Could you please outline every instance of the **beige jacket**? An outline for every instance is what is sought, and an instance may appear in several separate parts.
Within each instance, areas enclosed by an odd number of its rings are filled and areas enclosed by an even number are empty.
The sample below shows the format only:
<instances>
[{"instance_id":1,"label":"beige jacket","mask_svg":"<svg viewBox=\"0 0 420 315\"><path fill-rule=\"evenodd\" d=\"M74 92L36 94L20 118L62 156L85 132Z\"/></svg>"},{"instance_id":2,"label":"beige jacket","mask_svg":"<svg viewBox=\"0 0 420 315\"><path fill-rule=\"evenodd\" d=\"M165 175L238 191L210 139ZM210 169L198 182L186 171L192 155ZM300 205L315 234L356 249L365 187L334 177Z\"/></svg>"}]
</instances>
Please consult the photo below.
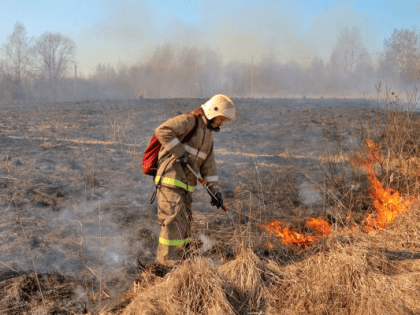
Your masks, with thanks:
<instances>
[{"instance_id":1,"label":"beige jacket","mask_svg":"<svg viewBox=\"0 0 420 315\"><path fill-rule=\"evenodd\" d=\"M157 174L154 182L167 186L173 186L180 187L190 192L194 191L197 184L197 180L191 172L175 160L183 155L186 150L189 154L189 164L197 174L201 174L205 182L213 193L219 192L217 171L213 146L213 140L212 131L206 127L207 120L203 114L198 117L198 125L197 130L190 140L186 144L181 143L182 139L195 127L196 119L193 115L183 114L168 120L159 126L155 131L155 135L162 145L159 154L159 158Z\"/></svg>"}]
</instances>

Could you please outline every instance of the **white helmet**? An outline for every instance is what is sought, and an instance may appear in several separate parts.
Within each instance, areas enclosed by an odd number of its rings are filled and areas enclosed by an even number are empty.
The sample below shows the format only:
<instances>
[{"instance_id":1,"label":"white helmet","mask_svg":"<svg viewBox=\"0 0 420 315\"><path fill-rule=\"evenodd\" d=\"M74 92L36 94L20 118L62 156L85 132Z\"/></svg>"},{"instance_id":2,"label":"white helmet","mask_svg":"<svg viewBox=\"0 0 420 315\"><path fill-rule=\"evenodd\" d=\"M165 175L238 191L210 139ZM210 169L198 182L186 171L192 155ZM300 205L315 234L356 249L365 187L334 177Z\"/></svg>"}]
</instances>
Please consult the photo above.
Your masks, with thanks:
<instances>
[{"instance_id":1,"label":"white helmet","mask_svg":"<svg viewBox=\"0 0 420 315\"><path fill-rule=\"evenodd\" d=\"M201 106L207 119L210 120L218 116L222 116L227 118L231 120L236 120L236 109L234 104L232 100L227 96L223 94L218 94L209 99L206 103Z\"/></svg>"}]
</instances>

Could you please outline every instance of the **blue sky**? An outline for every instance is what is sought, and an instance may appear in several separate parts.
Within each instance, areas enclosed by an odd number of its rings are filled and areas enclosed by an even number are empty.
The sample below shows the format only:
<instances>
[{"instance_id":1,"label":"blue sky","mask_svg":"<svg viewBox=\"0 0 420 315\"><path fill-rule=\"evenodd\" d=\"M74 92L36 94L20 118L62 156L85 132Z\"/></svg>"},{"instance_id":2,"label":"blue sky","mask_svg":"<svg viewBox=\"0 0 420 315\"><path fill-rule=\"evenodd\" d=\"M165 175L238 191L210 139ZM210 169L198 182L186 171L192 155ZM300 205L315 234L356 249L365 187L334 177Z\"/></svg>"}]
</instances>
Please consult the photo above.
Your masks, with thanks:
<instances>
[{"instance_id":1,"label":"blue sky","mask_svg":"<svg viewBox=\"0 0 420 315\"><path fill-rule=\"evenodd\" d=\"M271 55L283 61L293 60L306 65L313 57L317 56L327 61L340 31L345 27L358 27L363 37L364 43L374 58L383 47L383 39L390 36L395 28L411 28L420 26L420 1L408 0L400 1L378 0L317 1L311 0L278 1L236 0L226 1L125 0L54 1L48 0L0 0L0 43L4 43L13 30L14 24L18 21L24 24L29 37L37 37L46 31L59 32L72 38L77 44L77 59L81 68L87 70L94 68L98 62L116 64L121 63L132 64L147 60L157 45L168 43L181 47L186 46L210 47L219 53L225 61L235 60L248 62L253 56L256 61Z\"/></svg>"}]
</instances>

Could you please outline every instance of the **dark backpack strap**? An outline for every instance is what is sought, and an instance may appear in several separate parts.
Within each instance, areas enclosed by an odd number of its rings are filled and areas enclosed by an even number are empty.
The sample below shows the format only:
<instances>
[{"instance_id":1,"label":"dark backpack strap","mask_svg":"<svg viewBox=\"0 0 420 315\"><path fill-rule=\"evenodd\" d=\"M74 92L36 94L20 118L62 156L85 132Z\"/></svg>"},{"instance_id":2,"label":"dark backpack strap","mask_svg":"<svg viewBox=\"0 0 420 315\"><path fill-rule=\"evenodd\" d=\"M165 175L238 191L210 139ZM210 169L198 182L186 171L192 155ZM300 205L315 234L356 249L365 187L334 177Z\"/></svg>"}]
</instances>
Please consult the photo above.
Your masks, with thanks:
<instances>
[{"instance_id":1,"label":"dark backpack strap","mask_svg":"<svg viewBox=\"0 0 420 315\"><path fill-rule=\"evenodd\" d=\"M156 186L155 184L155 189L150 199L150 204L154 204L153 203L155 199L157 194L157 190L159 185L159 182Z\"/></svg>"},{"instance_id":2,"label":"dark backpack strap","mask_svg":"<svg viewBox=\"0 0 420 315\"><path fill-rule=\"evenodd\" d=\"M195 124L192 130L182 139L181 143L186 143L191 140L192 136L193 137L197 130L199 121L198 122L199 116L198 114L196 117L196 119Z\"/></svg>"}]
</instances>

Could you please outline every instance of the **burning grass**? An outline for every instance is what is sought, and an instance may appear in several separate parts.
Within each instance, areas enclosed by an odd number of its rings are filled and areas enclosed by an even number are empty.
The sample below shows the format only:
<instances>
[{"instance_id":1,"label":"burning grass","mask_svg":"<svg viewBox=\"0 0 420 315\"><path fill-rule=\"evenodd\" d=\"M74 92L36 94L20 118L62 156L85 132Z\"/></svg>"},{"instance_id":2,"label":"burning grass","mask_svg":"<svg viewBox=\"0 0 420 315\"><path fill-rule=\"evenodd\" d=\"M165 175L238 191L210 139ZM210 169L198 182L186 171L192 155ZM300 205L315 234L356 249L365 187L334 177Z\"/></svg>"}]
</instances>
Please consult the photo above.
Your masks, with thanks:
<instances>
[{"instance_id":1,"label":"burning grass","mask_svg":"<svg viewBox=\"0 0 420 315\"><path fill-rule=\"evenodd\" d=\"M289 259L285 259L283 255L273 255L268 258L256 256L256 251L261 244L256 244L254 249L245 247L231 260L219 265L213 264L210 259L200 257L185 262L163 278L143 274L143 281L139 282L136 293L132 293L130 305L116 314L320 314L415 314L420 312L417 293L420 288L420 254L415 252L415 248L420 245L420 234L410 235L411 244L407 245L406 231L415 231L420 225L419 211L413 211L397 220L399 225L385 229L383 233L367 234L360 229L350 232L344 236L337 235L302 251L306 252L303 259L297 261L297 255L289 245L275 244L271 251L289 253Z\"/></svg>"},{"instance_id":2,"label":"burning grass","mask_svg":"<svg viewBox=\"0 0 420 315\"><path fill-rule=\"evenodd\" d=\"M369 179L372 184L371 191L373 205L376 211L374 214L366 214L365 219L364 230L369 233L384 229L386 227L392 224L398 216L405 213L409 210L409 206L414 203L417 203L417 198L411 197L404 198L398 191L383 187L381 183L377 178L372 168L372 165L375 160L379 162L382 160L380 156L380 148L371 141L367 141L368 151L369 149L367 161L356 161L366 167Z\"/></svg>"},{"instance_id":3,"label":"burning grass","mask_svg":"<svg viewBox=\"0 0 420 315\"><path fill-rule=\"evenodd\" d=\"M420 287L420 232L420 211L415 197L419 194L418 174L415 163L403 162L413 160L412 154L418 150L410 139L419 132L410 133L409 121L416 127L419 121L410 113L389 111L377 117L362 137L365 145L358 149L353 160L353 172L349 178L348 172L337 172L337 161L329 162L332 166L327 182L332 183L331 187L320 186L323 190L325 201L337 211L330 217L323 215L307 219L300 224L285 220L276 220L260 225L262 231L267 230L271 233L256 237L249 229L246 235L236 233L249 242L242 242L242 248L231 258L216 265L203 258L188 261L162 279L152 283L134 295L133 301L128 309L137 310L139 314L163 314L170 313L211 314L216 305L227 314L419 314L418 294Z\"/></svg>"},{"instance_id":4,"label":"burning grass","mask_svg":"<svg viewBox=\"0 0 420 315\"><path fill-rule=\"evenodd\" d=\"M142 279L131 294L131 305L116 314L308 314L415 314L420 312L417 293L420 288L420 253L416 252L420 249L420 213L417 208L396 219L397 225L390 226L379 233L366 233L361 227L340 235L332 231L331 237L305 248L300 249L294 245L285 245L280 242L273 243L268 255L260 254L265 242L254 242L253 249L244 244L234 258L219 265L213 263L209 258L199 257L187 261L162 278L156 277L148 271L143 272Z\"/></svg>"},{"instance_id":5,"label":"burning grass","mask_svg":"<svg viewBox=\"0 0 420 315\"><path fill-rule=\"evenodd\" d=\"M403 197L398 191L383 187L382 183L378 179L373 169L374 163L383 161L380 148L371 140L367 140L367 159L358 158L353 159L353 163L366 168L368 178L371 184L370 190L373 206L376 211L375 213L367 213L364 218L362 223L363 229L366 233L374 233L383 229L389 226L401 215L408 212L410 206L418 202L417 197ZM311 218L304 224L312 229L316 233L313 235L304 235L291 229L278 220L270 222L261 226L276 236L281 238L283 244L290 244L305 247L324 238L330 237L332 228L327 221L320 218ZM339 235L346 231L338 231ZM352 228L357 228L354 224ZM352 219L349 216L348 220Z\"/></svg>"},{"instance_id":6,"label":"burning grass","mask_svg":"<svg viewBox=\"0 0 420 315\"><path fill-rule=\"evenodd\" d=\"M420 213L410 196L418 196L418 165L414 156L418 151L416 145L420 140L417 136L419 128L415 115L405 116L404 112L386 112L373 119L374 125L361 136L364 145L356 152L359 159L353 165L353 173L338 170L343 164L350 166L351 155L341 159L325 158L323 163L329 166L329 177L318 184L323 196L325 210L311 213L313 218L303 218L301 213L310 210L300 202L299 189L292 184L296 178L293 168L288 176L271 178L277 190L271 195L264 190L267 184L257 176L252 188L245 192L240 204L236 190L227 201L227 206L242 213L228 220L223 213L209 215L206 211L195 213L196 231L208 237L212 244L209 250L196 255L165 275L150 267L143 268L136 277L132 288L126 292L120 304L113 307L110 301L94 302L91 311L102 309L98 314L366 314L419 314L418 294L420 287ZM87 311L80 302L87 296L91 301L100 287L95 281L82 285L74 280L39 273L39 285L34 274L21 274L0 280L0 311L9 314L32 313L81 314ZM32 204L60 208L65 194L61 182L42 185L30 180L25 181L8 178L17 172L10 163L0 186L0 199L12 205L17 199ZM81 177L86 187L95 186L97 171L89 172L81 168ZM248 217L259 219L261 224L271 228L275 233L269 234ZM251 204L251 195L258 197L257 203ZM114 141L122 141L125 134L118 136ZM89 145L112 145L98 142ZM271 211L271 205L275 205L277 211ZM39 246L34 237L33 247ZM279 212L287 215L275 217ZM252 176L247 169L245 175ZM56 142L63 140L57 136Z\"/></svg>"},{"instance_id":7,"label":"burning grass","mask_svg":"<svg viewBox=\"0 0 420 315\"><path fill-rule=\"evenodd\" d=\"M281 237L283 244L289 244L296 245L301 247L305 247L314 242L316 242L322 238L329 237L332 229L328 222L320 218L311 218L304 224L309 227L315 231L315 235L304 235L296 231L291 230L289 226L283 227L282 222L278 221L273 221L261 226L266 229L270 232L278 237Z\"/></svg>"}]
</instances>

